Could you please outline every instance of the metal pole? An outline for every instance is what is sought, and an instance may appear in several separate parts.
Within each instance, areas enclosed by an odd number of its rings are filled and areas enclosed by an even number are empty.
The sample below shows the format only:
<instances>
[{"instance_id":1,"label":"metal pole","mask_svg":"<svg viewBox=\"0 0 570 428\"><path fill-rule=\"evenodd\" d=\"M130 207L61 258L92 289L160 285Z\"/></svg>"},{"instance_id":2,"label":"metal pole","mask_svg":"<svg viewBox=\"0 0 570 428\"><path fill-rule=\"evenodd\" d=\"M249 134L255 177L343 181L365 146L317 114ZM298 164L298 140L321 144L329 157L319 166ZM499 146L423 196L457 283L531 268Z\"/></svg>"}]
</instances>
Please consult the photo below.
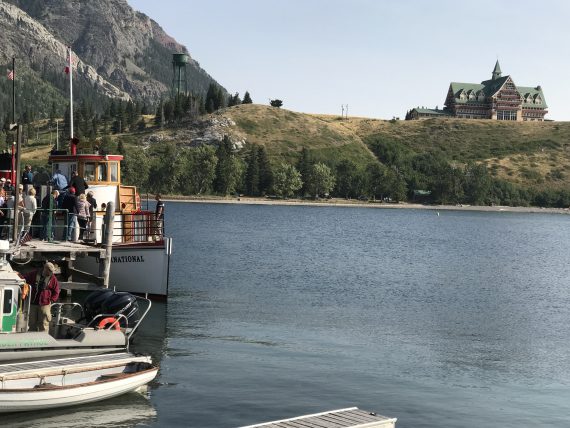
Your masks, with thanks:
<instances>
[{"instance_id":1,"label":"metal pole","mask_svg":"<svg viewBox=\"0 0 570 428\"><path fill-rule=\"evenodd\" d=\"M12 71L13 75L12 82L12 103L13 101L12 110L12 123L14 124L16 123L15 118L15 107L16 103L15 86L15 80L16 76L15 67L15 58L13 58L12 61Z\"/></svg>"},{"instance_id":2,"label":"metal pole","mask_svg":"<svg viewBox=\"0 0 570 428\"><path fill-rule=\"evenodd\" d=\"M103 285L105 288L109 288L109 277L111 264L112 250L113 235L114 215L114 206L113 202L109 201L107 205L104 220L105 231L104 240L106 250L102 268Z\"/></svg>"},{"instance_id":3,"label":"metal pole","mask_svg":"<svg viewBox=\"0 0 570 428\"><path fill-rule=\"evenodd\" d=\"M70 96L70 139L74 139L74 133L73 112L73 100L72 77L73 72L72 63L72 52L71 47L68 47L69 67L69 74Z\"/></svg>"},{"instance_id":4,"label":"metal pole","mask_svg":"<svg viewBox=\"0 0 570 428\"><path fill-rule=\"evenodd\" d=\"M22 125L18 125L17 130L16 162L14 178L13 182L15 187L14 198L14 224L13 237L14 243L18 244L19 236L18 228L19 224L19 200L20 196L19 181L20 157L21 153L21 141L23 136L23 132Z\"/></svg>"}]
</instances>

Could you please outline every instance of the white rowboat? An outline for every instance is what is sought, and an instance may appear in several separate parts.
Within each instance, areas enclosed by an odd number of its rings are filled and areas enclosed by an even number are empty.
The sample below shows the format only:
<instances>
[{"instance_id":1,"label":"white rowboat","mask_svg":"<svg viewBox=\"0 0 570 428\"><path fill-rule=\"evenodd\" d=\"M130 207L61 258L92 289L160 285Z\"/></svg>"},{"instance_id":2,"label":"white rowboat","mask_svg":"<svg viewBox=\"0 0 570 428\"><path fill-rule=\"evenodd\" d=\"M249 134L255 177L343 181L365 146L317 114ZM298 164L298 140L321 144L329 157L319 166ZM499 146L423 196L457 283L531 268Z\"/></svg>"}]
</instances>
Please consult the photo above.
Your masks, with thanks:
<instances>
[{"instance_id":1,"label":"white rowboat","mask_svg":"<svg viewBox=\"0 0 570 428\"><path fill-rule=\"evenodd\" d=\"M151 357L139 356L124 353L118 354L39 361L26 363L0 365L0 413L30 411L79 405L111 398L138 389L153 380L157 376L158 368L152 365Z\"/></svg>"}]
</instances>

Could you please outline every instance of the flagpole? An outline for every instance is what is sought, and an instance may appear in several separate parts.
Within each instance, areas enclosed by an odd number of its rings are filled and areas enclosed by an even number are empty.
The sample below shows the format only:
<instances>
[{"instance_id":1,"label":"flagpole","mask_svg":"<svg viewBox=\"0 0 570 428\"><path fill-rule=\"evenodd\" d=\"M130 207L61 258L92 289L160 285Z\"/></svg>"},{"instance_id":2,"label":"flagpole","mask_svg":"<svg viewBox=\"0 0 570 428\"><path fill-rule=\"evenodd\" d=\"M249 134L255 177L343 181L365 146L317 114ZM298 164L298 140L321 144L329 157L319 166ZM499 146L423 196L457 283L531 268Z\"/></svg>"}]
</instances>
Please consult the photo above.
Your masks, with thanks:
<instances>
[{"instance_id":1,"label":"flagpole","mask_svg":"<svg viewBox=\"0 0 570 428\"><path fill-rule=\"evenodd\" d=\"M13 75L12 82L12 99L13 103L12 108L12 123L16 124L15 117L15 106L16 102L15 87L15 75L16 77L15 68L15 57L13 57L12 62L12 71Z\"/></svg>"},{"instance_id":2,"label":"flagpole","mask_svg":"<svg viewBox=\"0 0 570 428\"><path fill-rule=\"evenodd\" d=\"M72 63L72 52L71 47L68 47L69 69L69 74L70 96L70 139L74 139L74 134L73 113L73 100L72 77L73 72Z\"/></svg>"}]
</instances>

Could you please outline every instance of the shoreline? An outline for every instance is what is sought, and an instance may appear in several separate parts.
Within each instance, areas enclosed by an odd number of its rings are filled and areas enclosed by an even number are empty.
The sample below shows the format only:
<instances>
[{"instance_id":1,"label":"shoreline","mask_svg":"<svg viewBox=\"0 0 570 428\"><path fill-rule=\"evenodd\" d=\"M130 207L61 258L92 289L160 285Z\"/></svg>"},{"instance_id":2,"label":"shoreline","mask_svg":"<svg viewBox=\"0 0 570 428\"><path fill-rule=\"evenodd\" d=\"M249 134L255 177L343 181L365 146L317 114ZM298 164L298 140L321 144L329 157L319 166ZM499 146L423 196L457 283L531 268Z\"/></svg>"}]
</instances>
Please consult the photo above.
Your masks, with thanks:
<instances>
[{"instance_id":1,"label":"shoreline","mask_svg":"<svg viewBox=\"0 0 570 428\"><path fill-rule=\"evenodd\" d=\"M564 214L570 214L570 208L517 207L505 206L449 205L429 205L409 203L362 202L335 198L331 199L311 200L289 199L285 200L281 199L270 199L261 197L257 198L253 197L193 197L187 196L165 195L162 199L166 202L178 202L222 204L265 205L294 206L344 207L376 208L383 209L414 209L444 211L463 211L496 212L533 213Z\"/></svg>"}]
</instances>

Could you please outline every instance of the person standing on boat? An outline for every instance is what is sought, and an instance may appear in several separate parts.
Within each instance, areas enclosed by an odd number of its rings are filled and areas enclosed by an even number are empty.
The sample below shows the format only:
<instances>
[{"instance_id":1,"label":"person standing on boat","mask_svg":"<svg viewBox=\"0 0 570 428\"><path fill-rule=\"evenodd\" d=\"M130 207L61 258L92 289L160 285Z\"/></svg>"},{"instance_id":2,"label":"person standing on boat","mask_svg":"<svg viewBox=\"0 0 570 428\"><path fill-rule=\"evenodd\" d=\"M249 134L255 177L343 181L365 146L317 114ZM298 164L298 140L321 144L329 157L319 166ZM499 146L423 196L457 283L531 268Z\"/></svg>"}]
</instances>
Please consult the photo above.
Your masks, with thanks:
<instances>
[{"instance_id":1,"label":"person standing on boat","mask_svg":"<svg viewBox=\"0 0 570 428\"><path fill-rule=\"evenodd\" d=\"M77 195L85 194L85 192L88 187L88 185L82 177L78 175L77 171L73 171L72 173L72 177L69 183L68 187L72 188L71 187L75 188L76 194Z\"/></svg>"},{"instance_id":2,"label":"person standing on boat","mask_svg":"<svg viewBox=\"0 0 570 428\"><path fill-rule=\"evenodd\" d=\"M84 238L84 234L86 229L90 214L90 205L85 194L80 194L76 199L75 209L74 211L76 215L79 226L79 239L81 242Z\"/></svg>"},{"instance_id":3,"label":"person standing on boat","mask_svg":"<svg viewBox=\"0 0 570 428\"><path fill-rule=\"evenodd\" d=\"M162 200L160 194L156 194L155 198L156 202L155 215L155 234L159 237L157 238L162 238L163 234L163 230L164 214L165 206Z\"/></svg>"},{"instance_id":4,"label":"person standing on boat","mask_svg":"<svg viewBox=\"0 0 570 428\"><path fill-rule=\"evenodd\" d=\"M31 165L26 165L24 170L22 174L22 179L21 183L24 187L24 191L27 192L30 185L31 187L33 180L33 176L32 169Z\"/></svg>"},{"instance_id":5,"label":"person standing on boat","mask_svg":"<svg viewBox=\"0 0 570 428\"><path fill-rule=\"evenodd\" d=\"M64 195L62 203L62 209L67 210L67 222L65 230L65 234L64 239L67 239L69 241L74 240L76 219L75 208L76 202L75 189L74 187L70 187L65 195Z\"/></svg>"},{"instance_id":6,"label":"person standing on boat","mask_svg":"<svg viewBox=\"0 0 570 428\"><path fill-rule=\"evenodd\" d=\"M23 217L24 223L23 234L29 233L32 224L32 220L36 212L37 207L36 191L31 185L24 200L24 204Z\"/></svg>"},{"instance_id":7,"label":"person standing on boat","mask_svg":"<svg viewBox=\"0 0 570 428\"><path fill-rule=\"evenodd\" d=\"M68 187L68 181L66 177L59 168L52 177L52 180L51 180L55 190L62 191Z\"/></svg>"},{"instance_id":8,"label":"person standing on boat","mask_svg":"<svg viewBox=\"0 0 570 428\"><path fill-rule=\"evenodd\" d=\"M48 224L51 217L51 235L49 238L52 241L54 237L55 225L55 215L57 207L57 200L59 196L59 190L53 190L52 192L44 197L41 203L41 214L42 230L40 238L42 240L48 240L48 228ZM51 211L50 213L50 197L51 199Z\"/></svg>"},{"instance_id":9,"label":"person standing on boat","mask_svg":"<svg viewBox=\"0 0 570 428\"><path fill-rule=\"evenodd\" d=\"M51 304L58 300L60 289L59 283L54 273L56 268L52 262L46 262L42 268L28 273L22 276L27 283L32 285L31 296L31 303L29 315L30 316L28 324L30 331L49 331L49 323L51 320Z\"/></svg>"},{"instance_id":10,"label":"person standing on boat","mask_svg":"<svg viewBox=\"0 0 570 428\"><path fill-rule=\"evenodd\" d=\"M92 231L95 225L94 223L95 221L94 212L97 208L97 202L95 198L94 199L94 195L93 191L89 191L88 193L87 191L87 202L90 204L89 209L90 213L88 222L87 227L87 238L91 238Z\"/></svg>"}]
</instances>

